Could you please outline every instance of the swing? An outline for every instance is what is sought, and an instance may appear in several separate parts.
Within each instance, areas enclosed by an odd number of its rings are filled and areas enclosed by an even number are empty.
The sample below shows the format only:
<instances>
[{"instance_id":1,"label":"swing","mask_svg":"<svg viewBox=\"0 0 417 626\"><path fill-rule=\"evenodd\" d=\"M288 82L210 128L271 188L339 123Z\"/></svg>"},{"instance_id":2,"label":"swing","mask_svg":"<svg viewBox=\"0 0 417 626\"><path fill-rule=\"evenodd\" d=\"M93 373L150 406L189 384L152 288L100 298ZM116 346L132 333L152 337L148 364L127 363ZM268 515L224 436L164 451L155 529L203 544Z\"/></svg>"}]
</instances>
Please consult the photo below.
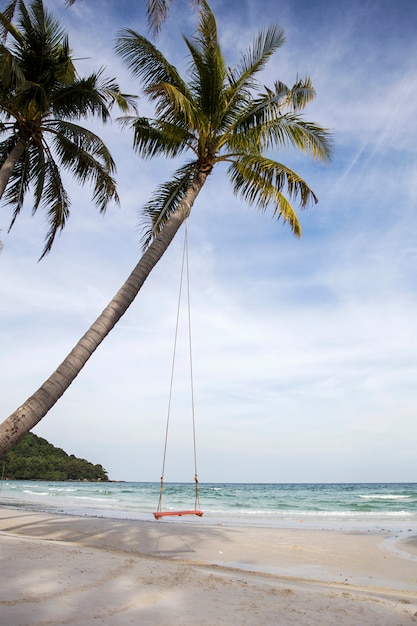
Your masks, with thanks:
<instances>
[{"instance_id":1,"label":"swing","mask_svg":"<svg viewBox=\"0 0 417 626\"><path fill-rule=\"evenodd\" d=\"M160 487L159 500L157 510L153 514L155 519L158 520L164 517L176 516L180 517L188 515L195 515L199 517L203 517L203 512L200 508L197 469L196 444L195 418L194 407L193 375L191 341L190 306L189 272L188 265L188 220L186 220L180 284L174 345L171 373L171 377L166 427L162 469L160 481ZM167 448L171 406L177 340L178 334L180 308L182 287L184 271L185 266L187 285L188 325L189 355L191 390L192 425L193 433L194 463L195 498L194 509L174 510L162 510L162 500L164 485L164 476Z\"/></svg>"}]
</instances>

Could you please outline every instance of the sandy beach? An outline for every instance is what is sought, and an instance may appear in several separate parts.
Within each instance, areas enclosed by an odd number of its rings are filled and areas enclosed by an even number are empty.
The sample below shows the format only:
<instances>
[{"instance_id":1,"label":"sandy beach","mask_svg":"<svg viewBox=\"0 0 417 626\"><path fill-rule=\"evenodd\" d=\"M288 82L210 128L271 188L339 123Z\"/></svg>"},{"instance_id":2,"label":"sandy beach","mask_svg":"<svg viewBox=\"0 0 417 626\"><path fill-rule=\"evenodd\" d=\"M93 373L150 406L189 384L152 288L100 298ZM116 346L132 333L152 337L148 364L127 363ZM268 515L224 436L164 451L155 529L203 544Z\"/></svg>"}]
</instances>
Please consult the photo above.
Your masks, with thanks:
<instances>
[{"instance_id":1,"label":"sandy beach","mask_svg":"<svg viewBox=\"0 0 417 626\"><path fill-rule=\"evenodd\" d=\"M1 565L0 624L5 626L112 625L174 625L179 626L227 624L253 626L262 624L297 625L405 626L417 623L417 535L399 540L390 533L346 532L301 529L250 528L211 526L168 521L144 522L51 515L3 508L0 512L0 553Z\"/></svg>"}]
</instances>

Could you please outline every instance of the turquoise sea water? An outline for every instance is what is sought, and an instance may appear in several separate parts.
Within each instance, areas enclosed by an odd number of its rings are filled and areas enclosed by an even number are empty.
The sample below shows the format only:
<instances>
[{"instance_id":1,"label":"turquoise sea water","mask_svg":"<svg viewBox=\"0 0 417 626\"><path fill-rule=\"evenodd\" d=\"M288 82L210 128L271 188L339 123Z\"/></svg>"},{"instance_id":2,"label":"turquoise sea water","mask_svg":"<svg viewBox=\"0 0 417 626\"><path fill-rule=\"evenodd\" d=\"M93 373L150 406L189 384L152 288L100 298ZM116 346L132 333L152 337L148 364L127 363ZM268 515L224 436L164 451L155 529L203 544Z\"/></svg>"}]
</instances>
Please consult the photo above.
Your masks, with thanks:
<instances>
[{"instance_id":1,"label":"turquoise sea water","mask_svg":"<svg viewBox=\"0 0 417 626\"><path fill-rule=\"evenodd\" d=\"M205 512L203 518L192 517L168 518L155 523L184 523L290 527L300 527L355 530L417 530L417 483L321 484L240 484L201 483L199 492L201 509ZM0 485L0 506L36 511L96 517L154 521L153 513L157 508L160 484L133 482L99 483L16 481L3 481ZM169 483L164 486L163 501L163 510L194 509L194 484Z\"/></svg>"}]
</instances>

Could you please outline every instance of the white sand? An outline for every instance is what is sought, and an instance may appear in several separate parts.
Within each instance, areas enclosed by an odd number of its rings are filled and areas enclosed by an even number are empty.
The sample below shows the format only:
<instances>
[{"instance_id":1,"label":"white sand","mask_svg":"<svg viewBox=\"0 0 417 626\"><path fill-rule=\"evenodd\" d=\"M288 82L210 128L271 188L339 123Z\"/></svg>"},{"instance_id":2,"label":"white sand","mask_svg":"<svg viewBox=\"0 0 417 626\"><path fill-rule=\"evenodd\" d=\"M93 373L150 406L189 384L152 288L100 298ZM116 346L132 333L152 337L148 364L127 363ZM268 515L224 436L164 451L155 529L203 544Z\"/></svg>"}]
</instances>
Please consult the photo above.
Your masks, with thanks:
<instances>
[{"instance_id":1,"label":"white sand","mask_svg":"<svg viewBox=\"0 0 417 626\"><path fill-rule=\"evenodd\" d=\"M214 527L170 521L140 522L37 514L3 508L0 512L0 624L6 626L112 625L195 626L237 625L322 626L406 626L417 623L417 537L395 543L392 537L369 533L344 533L331 531Z\"/></svg>"}]
</instances>

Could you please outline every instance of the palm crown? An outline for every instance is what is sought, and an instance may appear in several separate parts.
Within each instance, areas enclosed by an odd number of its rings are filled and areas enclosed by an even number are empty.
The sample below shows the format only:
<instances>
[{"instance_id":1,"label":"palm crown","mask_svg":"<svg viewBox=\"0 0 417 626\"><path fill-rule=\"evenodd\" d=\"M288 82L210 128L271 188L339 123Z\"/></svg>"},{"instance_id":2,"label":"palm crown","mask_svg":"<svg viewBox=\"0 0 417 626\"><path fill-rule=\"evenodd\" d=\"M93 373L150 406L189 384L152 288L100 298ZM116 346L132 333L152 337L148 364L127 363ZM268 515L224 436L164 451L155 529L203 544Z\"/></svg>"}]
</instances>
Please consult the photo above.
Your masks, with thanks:
<instances>
[{"instance_id":1,"label":"palm crown","mask_svg":"<svg viewBox=\"0 0 417 626\"><path fill-rule=\"evenodd\" d=\"M14 0L0 15L0 22L4 39L0 45L0 132L4 137L0 144L0 195L13 207L12 226L22 207L28 188L32 186L34 197L34 213L41 204L47 209L49 228L43 254L50 250L57 232L63 228L69 215L70 200L62 182L59 166L67 170L82 184L91 179L94 186L94 200L100 211L104 211L110 200L119 201L113 176L115 166L108 149L97 135L76 123L86 116L98 116L104 123L109 117L111 104L116 101L123 111L128 112L130 99L122 95L115 81L104 77L102 69L83 79L77 74L66 34L44 8L42 0L32 0L28 8L22 0ZM17 26L12 21L17 10L18 16Z\"/></svg>"},{"instance_id":2,"label":"palm crown","mask_svg":"<svg viewBox=\"0 0 417 626\"><path fill-rule=\"evenodd\" d=\"M134 75L142 80L146 96L155 103L155 117L126 118L125 123L130 124L134 131L134 146L142 158L151 158L158 155L176 157L184 153L191 153L191 159L176 171L172 180L160 186L151 200L145 207L145 213L151 220L145 239L147 245L160 230L178 206L197 173L210 174L217 162L229 163L228 174L235 193L262 211L271 205L275 214L288 222L296 236L301 234L300 224L291 203L292 199L298 198L302 209L317 198L302 178L291 169L269 157L268 153L273 149L292 146L321 160L330 159L331 145L328 132L318 125L305 121L299 113L315 95L310 79L299 80L291 89L277 80L271 88L261 88L256 77L285 39L282 29L272 26L259 34L254 43L241 58L237 67L231 69L226 66L218 39L216 21L207 3L202 0L199 25L194 38L183 37L190 55L189 82L184 81L177 70L149 40L130 29L121 32L116 48Z\"/></svg>"}]
</instances>

